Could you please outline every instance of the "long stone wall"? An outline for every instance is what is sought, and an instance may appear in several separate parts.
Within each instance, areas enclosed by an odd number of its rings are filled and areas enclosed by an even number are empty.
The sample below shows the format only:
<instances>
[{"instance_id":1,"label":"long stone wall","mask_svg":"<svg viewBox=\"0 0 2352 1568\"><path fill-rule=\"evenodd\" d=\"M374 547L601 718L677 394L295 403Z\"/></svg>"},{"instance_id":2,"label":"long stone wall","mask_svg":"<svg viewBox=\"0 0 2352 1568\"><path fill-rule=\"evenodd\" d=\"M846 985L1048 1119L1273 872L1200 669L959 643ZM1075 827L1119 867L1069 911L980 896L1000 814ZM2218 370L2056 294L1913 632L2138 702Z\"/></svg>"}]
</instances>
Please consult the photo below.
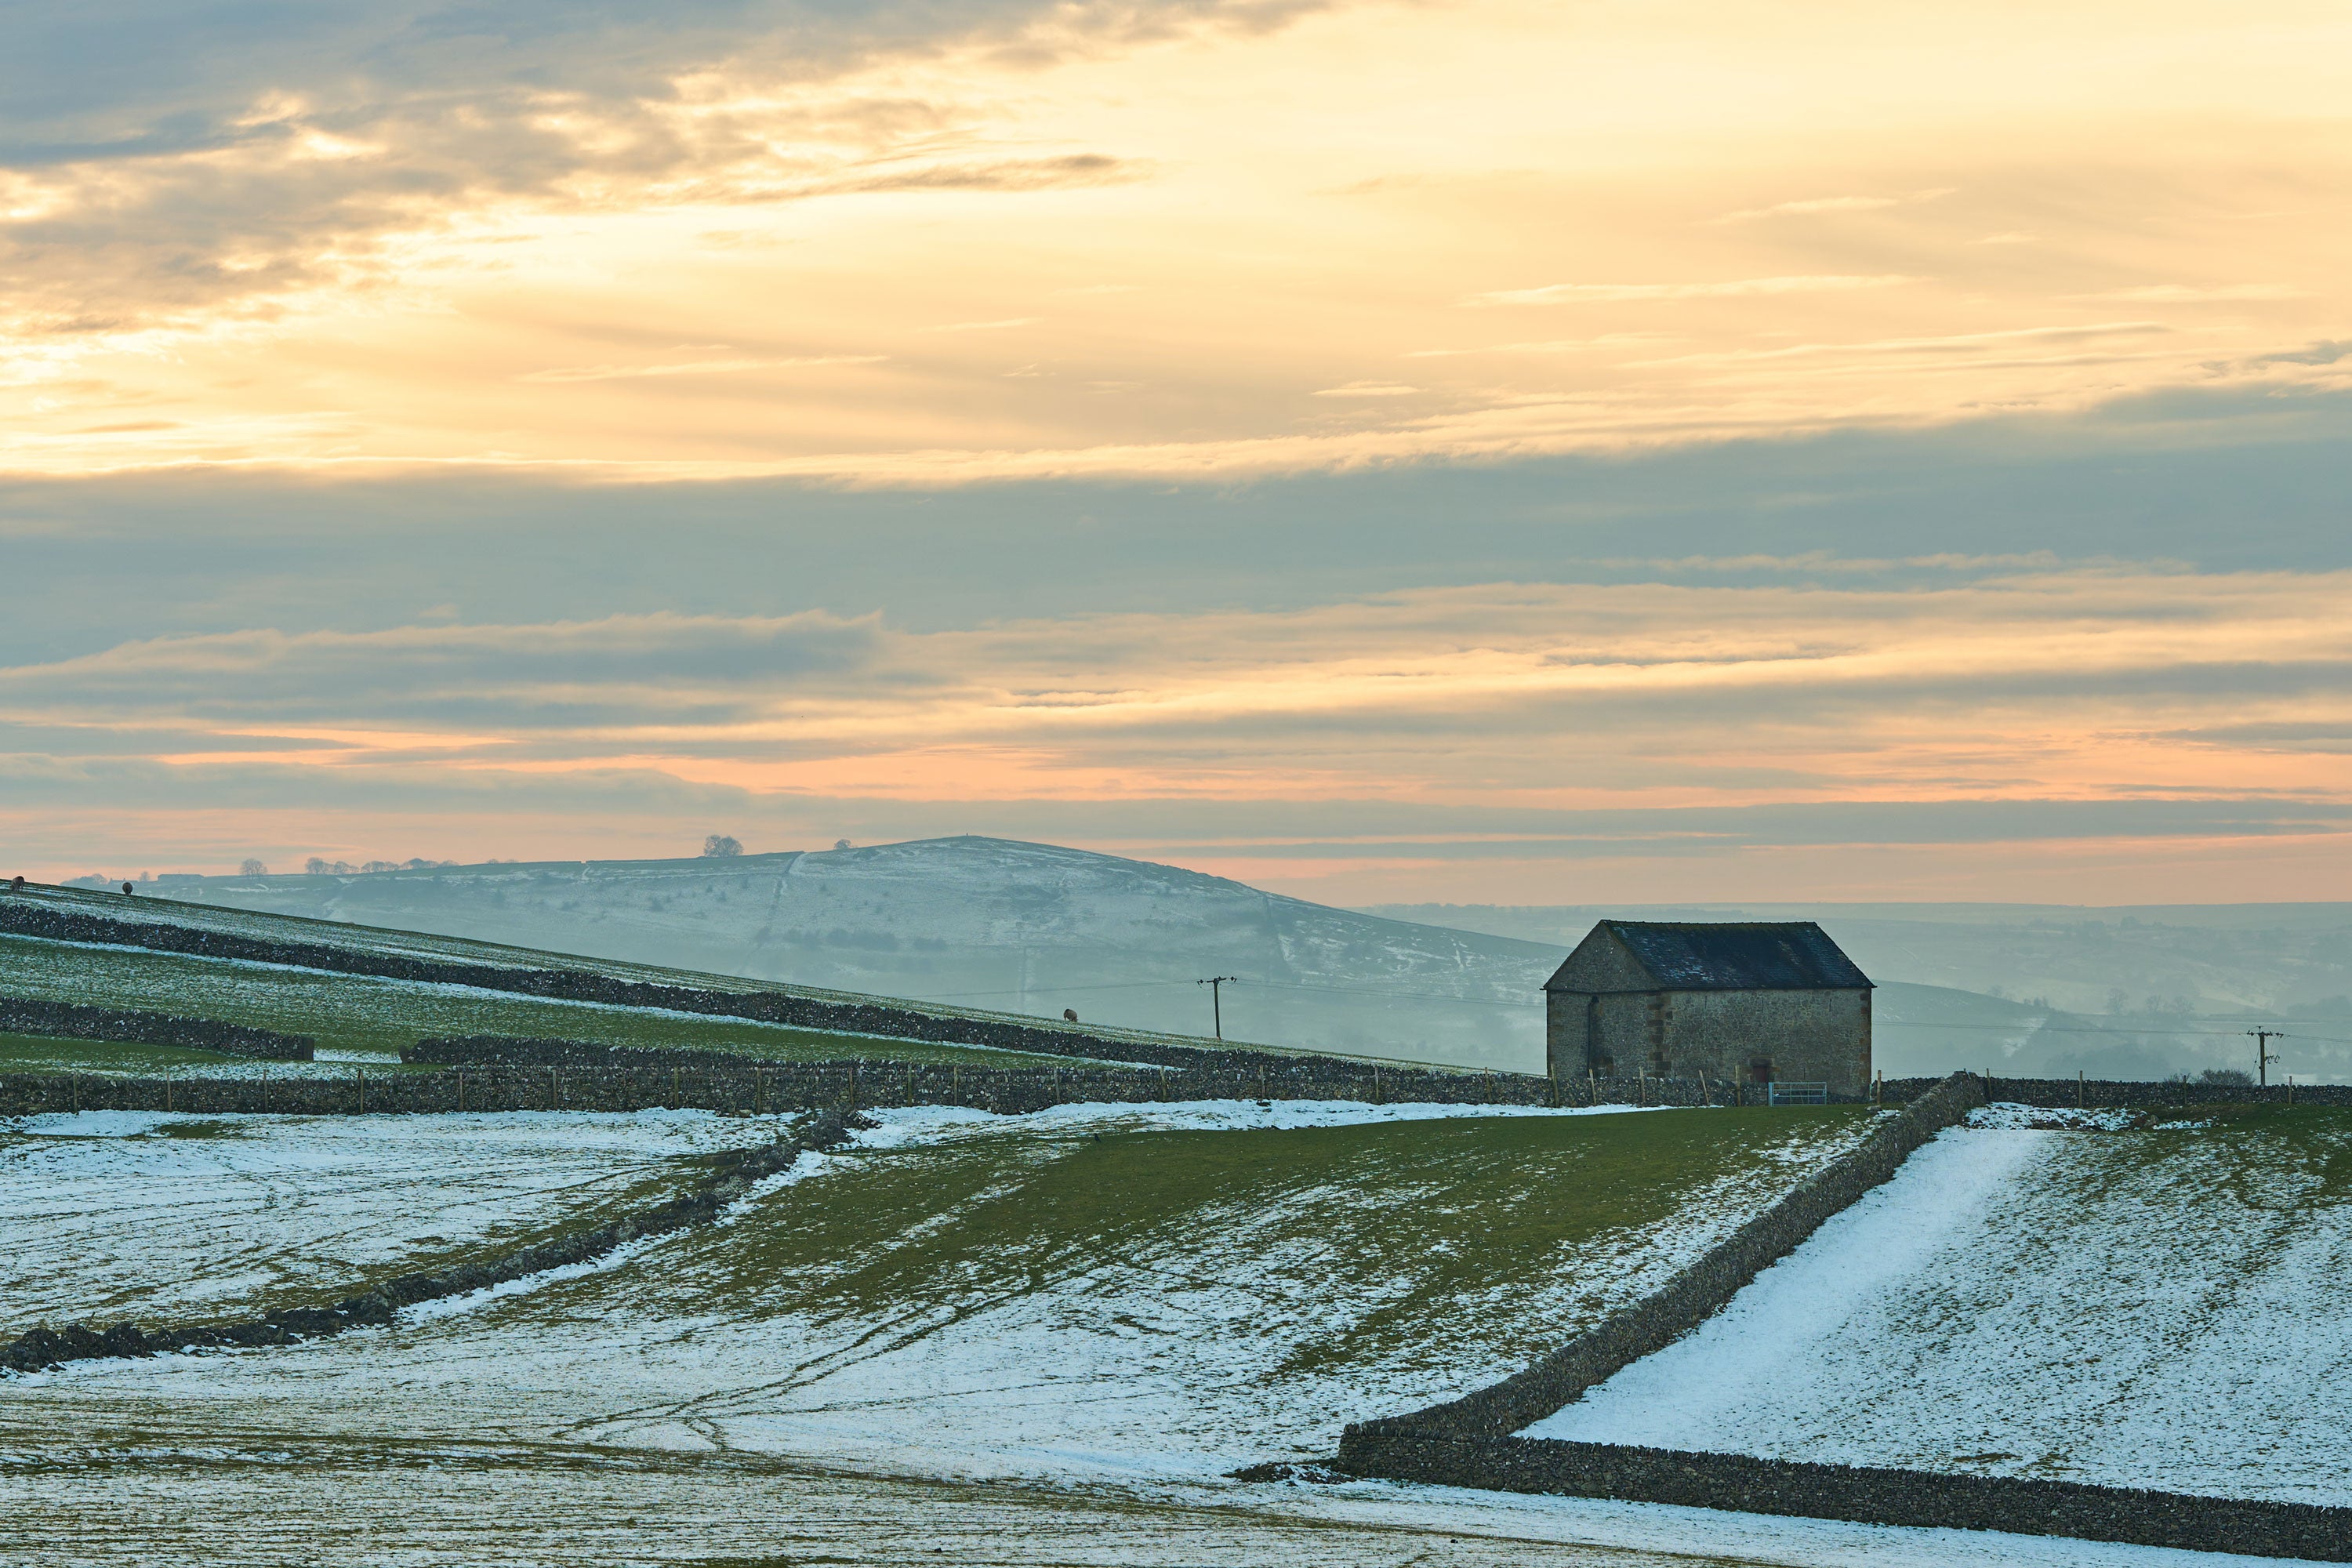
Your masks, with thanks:
<instances>
[{"instance_id":1,"label":"long stone wall","mask_svg":"<svg viewBox=\"0 0 2352 1568\"><path fill-rule=\"evenodd\" d=\"M151 1328L123 1321L100 1331L81 1323L30 1330L0 1348L0 1370L29 1372L79 1360L144 1356L210 1348L284 1344L339 1333L355 1327L388 1323L402 1306L467 1292L601 1256L631 1240L709 1222L761 1179L789 1169L803 1151L833 1148L846 1141L849 1124L837 1115L824 1115L761 1149L726 1151L706 1160L712 1172L677 1196L493 1259L400 1276L331 1305L283 1308L230 1322L167 1324Z\"/></svg>"},{"instance_id":2,"label":"long stone wall","mask_svg":"<svg viewBox=\"0 0 2352 1568\"><path fill-rule=\"evenodd\" d=\"M954 1105L1018 1115L1065 1102L1151 1102L1231 1099L1574 1107L1613 1104L1665 1107L1720 1106L1724 1085L1691 1080L1584 1079L1559 1082L1527 1075L1449 1071L1246 1052L1204 1053L1201 1065L1159 1068L1079 1062L1057 1068L925 1063L874 1058L780 1062L705 1049L624 1047L561 1039L475 1037L428 1038L402 1052L410 1070L353 1068L347 1076L292 1078L130 1077L70 1073L0 1075L0 1117L105 1109L219 1113L343 1114L695 1109L740 1115L796 1109Z\"/></svg>"},{"instance_id":3,"label":"long stone wall","mask_svg":"<svg viewBox=\"0 0 2352 1568\"><path fill-rule=\"evenodd\" d=\"M2226 1104L2269 1104L2352 1105L2352 1086L2297 1084L2252 1085L2243 1086L2191 1081L2092 1080L2082 1079L2033 1079L1984 1077L1988 1100L2049 1108L2158 1108ZM1885 1079L1882 1087L1885 1103L1904 1104L1932 1089L1940 1079Z\"/></svg>"},{"instance_id":4,"label":"long stone wall","mask_svg":"<svg viewBox=\"0 0 2352 1568\"><path fill-rule=\"evenodd\" d=\"M1743 1456L1544 1439L1465 1442L1436 1435L1406 1432L1388 1435L1379 1443L1376 1468L1355 1471L1391 1479L1491 1489L1656 1502L1752 1513L2098 1540L2179 1549L2337 1562L2352 1561L2352 1509L2220 1498L2045 1480L1773 1460Z\"/></svg>"},{"instance_id":5,"label":"long stone wall","mask_svg":"<svg viewBox=\"0 0 2352 1568\"><path fill-rule=\"evenodd\" d=\"M221 1022L143 1011L117 1010L27 998L0 997L0 1033L57 1037L176 1046L270 1060L312 1061L315 1043L311 1037Z\"/></svg>"},{"instance_id":6,"label":"long stone wall","mask_svg":"<svg viewBox=\"0 0 2352 1568\"><path fill-rule=\"evenodd\" d=\"M341 1077L129 1077L70 1073L0 1075L0 1117L99 1110L229 1113L349 1114L697 1109L740 1115L803 1109L955 1105L1003 1114L1022 1114L1068 1101L1150 1102L1219 1099L1549 1105L1549 1081L1520 1076L1392 1071L1348 1064L1334 1071L1260 1056L1234 1068L1155 1068L1074 1064L1066 1068L1002 1068L869 1059L777 1063L705 1051L629 1050L570 1042L525 1042L565 1050L509 1058L491 1047L461 1056L443 1044L442 1065L431 1071L355 1070Z\"/></svg>"},{"instance_id":7,"label":"long stone wall","mask_svg":"<svg viewBox=\"0 0 2352 1568\"><path fill-rule=\"evenodd\" d=\"M1444 1405L1347 1427L1333 1467L1348 1474L1462 1487L1601 1498L1918 1527L1979 1529L2323 1561L2352 1561L2352 1510L2205 1497L2020 1479L1772 1460L1746 1456L1514 1436L1629 1364L1688 1332L1828 1218L1892 1175L1912 1151L1996 1095L2011 1102L2075 1105L2075 1083L2063 1083L2067 1098L2029 1099L2032 1087L1961 1073L1941 1080L1889 1081L1886 1100L1908 1102L1868 1140L1647 1297L1516 1376ZM2114 1088L2198 1090L2197 1102L2213 1102L2210 1086L2128 1085ZM2180 1099L2087 1100L2085 1103L2185 1103Z\"/></svg>"}]
</instances>

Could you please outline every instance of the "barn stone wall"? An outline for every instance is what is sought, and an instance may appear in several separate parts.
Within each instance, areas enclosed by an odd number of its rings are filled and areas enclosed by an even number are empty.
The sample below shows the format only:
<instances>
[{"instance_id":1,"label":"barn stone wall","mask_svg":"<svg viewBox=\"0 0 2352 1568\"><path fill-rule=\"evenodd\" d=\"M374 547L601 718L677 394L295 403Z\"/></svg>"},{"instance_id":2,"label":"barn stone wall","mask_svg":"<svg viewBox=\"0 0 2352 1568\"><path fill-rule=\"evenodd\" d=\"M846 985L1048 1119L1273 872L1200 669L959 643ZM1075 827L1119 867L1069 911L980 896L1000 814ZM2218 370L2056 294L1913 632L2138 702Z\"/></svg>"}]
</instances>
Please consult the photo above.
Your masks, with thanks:
<instances>
[{"instance_id":1,"label":"barn stone wall","mask_svg":"<svg viewBox=\"0 0 2352 1568\"><path fill-rule=\"evenodd\" d=\"M1771 1062L1770 1078L1778 1081L1822 1081L1838 1092L1860 1093L1870 1082L1871 1042L1870 992L1860 990L1810 990L1806 991L1678 992L1666 994L1664 1003L1665 1054L1675 1074L1748 1079L1751 1063L1760 1058Z\"/></svg>"},{"instance_id":2,"label":"barn stone wall","mask_svg":"<svg viewBox=\"0 0 2352 1568\"><path fill-rule=\"evenodd\" d=\"M1551 1070L1560 1074L1706 1079L1717 1084L1748 1082L1755 1060L1768 1059L1775 1081L1826 1082L1833 1094L1857 1096L1866 1092L1871 1076L1871 993L1860 990L1629 992L1598 994L1568 991L1547 992L1547 1050Z\"/></svg>"}]
</instances>

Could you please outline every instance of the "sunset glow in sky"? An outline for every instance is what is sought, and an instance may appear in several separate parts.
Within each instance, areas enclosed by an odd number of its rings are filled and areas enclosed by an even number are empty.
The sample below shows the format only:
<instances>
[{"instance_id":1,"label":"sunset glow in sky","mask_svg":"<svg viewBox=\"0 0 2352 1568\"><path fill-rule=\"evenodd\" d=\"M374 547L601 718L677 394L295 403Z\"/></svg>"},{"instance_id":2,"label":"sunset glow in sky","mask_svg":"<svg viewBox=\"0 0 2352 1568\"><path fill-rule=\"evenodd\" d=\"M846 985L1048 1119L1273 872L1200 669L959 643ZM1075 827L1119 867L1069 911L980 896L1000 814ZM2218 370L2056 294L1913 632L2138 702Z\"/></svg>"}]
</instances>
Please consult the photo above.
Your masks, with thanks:
<instances>
[{"instance_id":1,"label":"sunset glow in sky","mask_svg":"<svg viewBox=\"0 0 2352 1568\"><path fill-rule=\"evenodd\" d=\"M1339 902L1919 899L2153 901L2339 898L2352 875L2351 15L2321 4L1909 5L722 3L106 4L8 7L0 110L0 841L27 874L231 868L238 859L682 855L720 830L760 850L972 830L1164 858Z\"/></svg>"}]
</instances>

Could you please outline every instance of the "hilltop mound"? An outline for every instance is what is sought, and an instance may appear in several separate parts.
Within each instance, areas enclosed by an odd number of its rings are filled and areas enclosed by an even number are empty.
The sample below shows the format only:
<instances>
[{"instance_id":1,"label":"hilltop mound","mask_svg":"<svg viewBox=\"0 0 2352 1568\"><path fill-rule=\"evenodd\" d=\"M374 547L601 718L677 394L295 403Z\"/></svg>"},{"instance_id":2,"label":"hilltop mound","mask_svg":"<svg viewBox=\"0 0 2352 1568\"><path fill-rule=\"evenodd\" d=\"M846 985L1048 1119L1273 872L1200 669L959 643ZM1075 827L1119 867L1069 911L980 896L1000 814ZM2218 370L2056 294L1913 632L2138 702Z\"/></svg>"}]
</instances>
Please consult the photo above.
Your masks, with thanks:
<instances>
[{"instance_id":1,"label":"hilltop mound","mask_svg":"<svg viewBox=\"0 0 2352 1568\"><path fill-rule=\"evenodd\" d=\"M161 896L216 906L340 921L802 984L1057 1016L1067 1007L1089 1022L1193 1034L1211 1032L1207 975L1239 976L1223 994L1226 1036L1247 1041L1533 1070L1540 1067L1540 982L1559 956L1551 946L1335 910L1181 868L1065 847L980 837L954 837L835 851L668 860L495 864L359 874L190 879L159 886Z\"/></svg>"}]
</instances>

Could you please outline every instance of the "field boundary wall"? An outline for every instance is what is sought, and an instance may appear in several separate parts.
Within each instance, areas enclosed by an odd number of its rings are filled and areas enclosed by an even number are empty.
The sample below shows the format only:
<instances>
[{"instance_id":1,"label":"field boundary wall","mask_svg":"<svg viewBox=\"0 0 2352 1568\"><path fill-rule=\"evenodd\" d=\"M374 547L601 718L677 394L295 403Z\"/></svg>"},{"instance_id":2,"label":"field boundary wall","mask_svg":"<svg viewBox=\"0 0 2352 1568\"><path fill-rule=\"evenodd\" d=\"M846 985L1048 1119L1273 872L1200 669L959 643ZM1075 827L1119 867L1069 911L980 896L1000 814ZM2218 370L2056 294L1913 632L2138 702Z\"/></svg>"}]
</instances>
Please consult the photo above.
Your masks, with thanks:
<instances>
[{"instance_id":1,"label":"field boundary wall","mask_svg":"<svg viewBox=\"0 0 2352 1568\"><path fill-rule=\"evenodd\" d=\"M2017 1103L2040 1108L2164 1108L2227 1104L2269 1104L2352 1105L2352 1085L2275 1084L2267 1086L2219 1084L2199 1081L2106 1080L1982 1077L1988 1102ZM1885 1079L1881 1087L1885 1104L1906 1103L1943 1080L1932 1079Z\"/></svg>"},{"instance_id":2,"label":"field boundary wall","mask_svg":"<svg viewBox=\"0 0 2352 1568\"><path fill-rule=\"evenodd\" d=\"M257 1027L146 1011L112 1009L35 999L0 996L0 1033L43 1037L184 1047L268 1060L310 1061L314 1058L315 1039Z\"/></svg>"},{"instance_id":3,"label":"field boundary wall","mask_svg":"<svg viewBox=\"0 0 2352 1568\"><path fill-rule=\"evenodd\" d=\"M392 1321L400 1307L461 1294L603 1256L629 1241L709 1222L763 1178L789 1170L803 1152L837 1147L848 1138L849 1123L838 1115L819 1116L764 1147L723 1152L705 1161L718 1170L676 1197L489 1260L397 1276L362 1294L329 1305L287 1308L229 1322L168 1324L150 1329L125 1321L100 1331L77 1321L59 1329L36 1328L0 1346L0 1371L28 1373L74 1361L146 1356L212 1348L287 1344Z\"/></svg>"},{"instance_id":4,"label":"field boundary wall","mask_svg":"<svg viewBox=\"0 0 2352 1568\"><path fill-rule=\"evenodd\" d=\"M2040 1086L1960 1073L1939 1080L1889 1081L1886 1100L1906 1102L1863 1145L1832 1163L1666 1283L1520 1373L1451 1403L1346 1427L1333 1468L1350 1475L1496 1490L1588 1497L1915 1527L1974 1529L2324 1561L2352 1561L2352 1509L2226 1499L2034 1479L1825 1464L1514 1436L1630 1364L1696 1328L1768 1266L1796 1247L1828 1218L1886 1180L1917 1147L1987 1102L1989 1090L2011 1102L2074 1105L2077 1084L2065 1081L2066 1099L2028 1099ZM2114 1088L2206 1090L2210 1085L2131 1085ZM2086 1100L2090 1103L2186 1103L2177 1099Z\"/></svg>"},{"instance_id":5,"label":"field boundary wall","mask_svg":"<svg viewBox=\"0 0 2352 1568\"><path fill-rule=\"evenodd\" d=\"M805 1062L774 1061L704 1050L611 1047L576 1042L520 1041L541 1049L505 1054L492 1043L435 1041L406 1055L436 1069L277 1076L119 1075L68 1072L0 1074L0 1117L108 1110L227 1114L354 1114L697 1109L729 1114L761 1114L782 1110L951 1105L1012 1116L1069 1102L1160 1102L1217 1099L1553 1106L1550 1081L1528 1076L1410 1070L1257 1056L1212 1067L1166 1068L1078 1063L1065 1067L1003 1067L860 1058Z\"/></svg>"},{"instance_id":6,"label":"field boundary wall","mask_svg":"<svg viewBox=\"0 0 2352 1568\"><path fill-rule=\"evenodd\" d=\"M2352 1561L2352 1509L2298 1503L2231 1499L2047 1480L1768 1459L1738 1455L1535 1438L1464 1439L1439 1433L1404 1430L1358 1442L1354 1461L1339 1468L1391 1479L1508 1491L1643 1501L1759 1514L1831 1519L1886 1525L1992 1531L2213 1552L2332 1562Z\"/></svg>"},{"instance_id":7,"label":"field boundary wall","mask_svg":"<svg viewBox=\"0 0 2352 1568\"><path fill-rule=\"evenodd\" d=\"M1563 1109L1613 1105L1685 1108L1721 1104L1722 1085L1672 1079L1554 1081L1532 1075L1421 1068L1322 1058L1202 1052L1202 1063L1168 1068L1076 1061L1066 1067L998 1066L859 1058L789 1062L697 1047L642 1047L549 1038L467 1037L425 1038L401 1053L406 1070L276 1077L26 1073L0 1076L0 1117L99 1110L224 1113L344 1114L700 1109L729 1114L760 1114L777 1110L952 1105L1003 1114L1022 1114L1068 1102L1145 1103L1222 1100L1511 1105Z\"/></svg>"}]
</instances>

